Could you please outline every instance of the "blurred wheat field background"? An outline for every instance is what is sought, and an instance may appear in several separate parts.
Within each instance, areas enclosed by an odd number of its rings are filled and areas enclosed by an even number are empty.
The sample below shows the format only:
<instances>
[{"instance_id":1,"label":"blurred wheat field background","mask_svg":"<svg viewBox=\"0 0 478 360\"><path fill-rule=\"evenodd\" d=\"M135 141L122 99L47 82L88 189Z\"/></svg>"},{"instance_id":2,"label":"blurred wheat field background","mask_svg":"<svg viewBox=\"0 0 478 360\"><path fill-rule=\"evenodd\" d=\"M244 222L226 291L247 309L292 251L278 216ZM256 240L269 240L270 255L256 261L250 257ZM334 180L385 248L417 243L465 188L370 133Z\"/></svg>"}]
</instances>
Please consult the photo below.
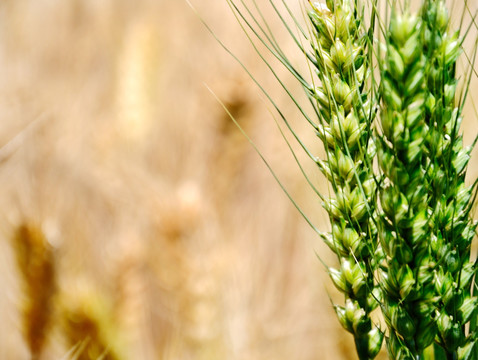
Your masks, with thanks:
<instances>
[{"instance_id":1,"label":"blurred wheat field background","mask_svg":"<svg viewBox=\"0 0 478 360\"><path fill-rule=\"evenodd\" d=\"M212 89L259 146L284 184L317 226L327 228L327 219L318 200L312 196L275 124L265 97L241 67L221 48L184 1L76 0L4 0L0 5L0 195L2 236L0 242L0 320L0 359L30 359L32 349L37 352L36 359L74 358L67 353L77 351L77 359L96 359L108 348L106 359L258 359L355 359L351 337L340 328L328 296L338 296L314 252L333 264L333 257L280 189L247 140L240 133L205 85ZM271 92L287 116L298 117L291 104L255 54L224 1L194 1L201 15ZM464 124L465 142L471 142L478 126L472 103ZM284 44L299 64L304 60L284 33ZM307 168L326 193L326 184L311 163ZM297 120L298 131L313 143L315 135ZM471 164L470 180L478 176L476 155ZM290 5L300 14L300 1ZM290 89L302 90L290 79Z\"/></svg>"}]
</instances>

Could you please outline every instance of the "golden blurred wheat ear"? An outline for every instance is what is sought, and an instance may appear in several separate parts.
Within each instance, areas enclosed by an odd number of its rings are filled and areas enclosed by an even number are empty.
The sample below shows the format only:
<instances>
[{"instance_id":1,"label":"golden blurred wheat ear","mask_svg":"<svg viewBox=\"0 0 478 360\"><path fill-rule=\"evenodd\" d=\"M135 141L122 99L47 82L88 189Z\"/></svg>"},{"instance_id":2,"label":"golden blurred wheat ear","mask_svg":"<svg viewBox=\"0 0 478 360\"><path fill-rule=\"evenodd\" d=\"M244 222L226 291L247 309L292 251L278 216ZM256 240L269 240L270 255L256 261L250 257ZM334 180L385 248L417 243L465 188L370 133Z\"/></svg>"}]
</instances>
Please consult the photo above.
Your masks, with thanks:
<instances>
[{"instance_id":1,"label":"golden blurred wheat ear","mask_svg":"<svg viewBox=\"0 0 478 360\"><path fill-rule=\"evenodd\" d=\"M56 271L53 250L42 231L38 226L28 223L22 223L16 230L13 239L13 244L18 268L21 278L22 287L24 294L20 301L23 334L30 351L33 359L39 359L45 346L52 323L53 301L56 289Z\"/></svg>"},{"instance_id":2,"label":"golden blurred wheat ear","mask_svg":"<svg viewBox=\"0 0 478 360\"><path fill-rule=\"evenodd\" d=\"M118 334L113 317L111 304L97 291L90 289L88 285L84 284L75 289L70 293L63 295L61 299L61 320L63 333L70 347L78 347L73 359L82 360L93 360L97 359L112 360L119 360L123 359L123 351L120 344Z\"/></svg>"}]
</instances>

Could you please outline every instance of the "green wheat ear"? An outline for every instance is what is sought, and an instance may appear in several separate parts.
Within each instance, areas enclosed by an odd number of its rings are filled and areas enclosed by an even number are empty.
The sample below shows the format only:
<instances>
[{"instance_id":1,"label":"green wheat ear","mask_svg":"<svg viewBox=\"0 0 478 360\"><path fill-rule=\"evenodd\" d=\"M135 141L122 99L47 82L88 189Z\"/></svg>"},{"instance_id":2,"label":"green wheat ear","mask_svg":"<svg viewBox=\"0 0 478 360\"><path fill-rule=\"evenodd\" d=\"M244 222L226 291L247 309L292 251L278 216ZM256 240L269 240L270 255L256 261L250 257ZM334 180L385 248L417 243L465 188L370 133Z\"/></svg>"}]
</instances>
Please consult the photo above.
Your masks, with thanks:
<instances>
[{"instance_id":1,"label":"green wheat ear","mask_svg":"<svg viewBox=\"0 0 478 360\"><path fill-rule=\"evenodd\" d=\"M358 10L345 1L328 1L327 7L314 5L309 13L309 17L313 25L312 45L315 57L314 63L320 85L309 88L311 95L315 98L318 111L318 135L324 144L327 156L327 160L318 160L319 168L330 181L335 197L324 201L332 226L332 231L324 241L335 252L340 262L340 269L329 268L329 273L334 284L345 296L345 306L334 306L341 325L354 336L357 352L360 359L373 359L379 353L384 335L372 322L370 314L377 306L374 275L380 262L380 249L377 245L377 229L375 225L375 198L376 188L372 165L375 154L375 146L371 133L371 127L374 115L372 92L367 82L371 73L371 66L367 57L368 32L358 15Z\"/></svg>"},{"instance_id":2,"label":"green wheat ear","mask_svg":"<svg viewBox=\"0 0 478 360\"><path fill-rule=\"evenodd\" d=\"M470 216L473 188L465 186L464 181L470 150L463 148L461 136L458 135L461 109L455 105L455 63L460 53L461 41L456 34L448 33L448 15L444 1L424 1L420 17L394 10L385 42L386 52L383 62L381 95L382 100L379 162L385 177L380 192L382 214L381 229L381 243L387 255L382 271L384 302L383 312L390 331L388 346L391 357L409 359L422 358L426 348L434 342L444 351L448 359L469 359L475 340L474 335L465 331L476 306L476 298L471 296L471 279L474 273L474 265L470 261L470 248L476 227Z\"/></svg>"},{"instance_id":3,"label":"green wheat ear","mask_svg":"<svg viewBox=\"0 0 478 360\"><path fill-rule=\"evenodd\" d=\"M470 157L471 148L463 148L462 137L459 133L461 119L461 107L456 104L455 97L457 83L455 71L457 59L461 52L461 41L457 33L449 30L449 17L444 1L428 0L423 10L422 17L427 25L425 37L426 52L429 59L429 67L427 73L427 84L428 94L426 110L426 121L430 130L427 139L429 153L428 186L434 231L432 251L438 265L435 272L435 291L441 300L437 309L437 343L442 346L449 357L465 358L477 340L470 334L466 334L466 327L474 313L478 299L472 295L472 281L474 266L470 259L470 249L477 225L470 216L470 211L473 205L473 188L465 185L466 168Z\"/></svg>"},{"instance_id":4,"label":"green wheat ear","mask_svg":"<svg viewBox=\"0 0 478 360\"><path fill-rule=\"evenodd\" d=\"M383 291L383 313L389 329L388 349L391 356L397 359L420 358L427 347L433 342L436 332L434 313L436 300L431 278L427 272L434 267L428 237L431 231L428 219L428 209L429 197L426 185L427 159L425 140L428 130L425 120L425 106L427 95L425 83L426 77L425 69L427 62L424 52L423 38L425 29L422 19L408 13L399 14L393 11L385 42L386 53L382 63L381 87L382 103L380 118L382 134L379 135L379 163L384 175L384 182L380 189L380 200L382 212L380 224L380 241L387 256L380 274Z\"/></svg>"},{"instance_id":5,"label":"green wheat ear","mask_svg":"<svg viewBox=\"0 0 478 360\"><path fill-rule=\"evenodd\" d=\"M326 157L318 160L302 141L269 95L265 93L292 134L329 181L332 198L316 192L328 213L332 229L330 233L317 232L339 259L339 268L326 267L333 283L344 296L344 304L333 306L343 327L354 336L359 359L374 359L385 337L390 359L452 359L467 360L478 359L476 345L477 304L475 276L476 262L471 262L470 249L477 225L470 215L476 195L476 182L471 188L464 184L471 148L465 148L459 133L463 104L456 102L456 62L461 52L462 38L450 29L448 12L444 0L422 0L419 13L411 14L408 1L386 1L387 17L378 16L378 1L327 0L325 4L308 2L308 33L293 16L285 1L280 0L298 31L293 31L273 0L268 1L310 64L311 77L303 76L292 66L267 25L262 25L243 1L244 11L232 0L227 0L245 32L252 31L251 43L257 40L284 65L305 89L313 110L312 116L305 111L255 46L257 51L324 145ZM387 325L385 333L371 321L371 312L378 307ZM379 25L383 43L377 47L375 23ZM374 75L380 72L380 86ZM468 91L471 69L464 93ZM309 184L310 180L298 163Z\"/></svg>"}]
</instances>

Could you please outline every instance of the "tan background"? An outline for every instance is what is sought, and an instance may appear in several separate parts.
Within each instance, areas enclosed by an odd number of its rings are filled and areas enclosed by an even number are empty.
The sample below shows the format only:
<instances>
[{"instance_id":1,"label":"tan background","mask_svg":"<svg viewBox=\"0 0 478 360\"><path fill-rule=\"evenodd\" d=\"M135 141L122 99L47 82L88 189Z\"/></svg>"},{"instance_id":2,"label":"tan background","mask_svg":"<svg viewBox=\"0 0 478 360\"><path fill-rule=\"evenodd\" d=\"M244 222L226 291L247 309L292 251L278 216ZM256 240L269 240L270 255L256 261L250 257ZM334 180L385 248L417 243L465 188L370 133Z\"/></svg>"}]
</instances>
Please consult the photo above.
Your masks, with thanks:
<instances>
[{"instance_id":1,"label":"tan background","mask_svg":"<svg viewBox=\"0 0 478 360\"><path fill-rule=\"evenodd\" d=\"M22 298L11 246L12 231L22 222L39 224L55 249L60 296L74 302L77 295L87 292L112 303L114 326L119 329L126 359L295 359L355 359L351 337L338 327L328 295L341 302L315 253L333 265L333 257L298 213L249 144L233 124L207 87L223 101L257 144L291 194L320 229L328 226L318 198L309 190L275 124L273 107L244 71L216 42L184 0L143 1L115 0L3 0L0 5L0 190L2 236L0 243L0 359L29 359L20 331L19 305ZM314 153L321 154L318 141L248 43L224 0L195 0L193 4L215 32L265 85ZM68 350L58 326L51 331L45 359L60 359ZM282 30L274 30L296 65L307 72L302 57ZM298 150L299 155L316 186L327 192L323 178ZM471 105L465 127L468 144L477 131L476 113ZM285 84L300 95L302 90L286 75ZM472 160L470 179L477 176L476 160ZM291 1L294 11L300 15L299 2ZM273 19L272 28L279 29Z\"/></svg>"}]
</instances>

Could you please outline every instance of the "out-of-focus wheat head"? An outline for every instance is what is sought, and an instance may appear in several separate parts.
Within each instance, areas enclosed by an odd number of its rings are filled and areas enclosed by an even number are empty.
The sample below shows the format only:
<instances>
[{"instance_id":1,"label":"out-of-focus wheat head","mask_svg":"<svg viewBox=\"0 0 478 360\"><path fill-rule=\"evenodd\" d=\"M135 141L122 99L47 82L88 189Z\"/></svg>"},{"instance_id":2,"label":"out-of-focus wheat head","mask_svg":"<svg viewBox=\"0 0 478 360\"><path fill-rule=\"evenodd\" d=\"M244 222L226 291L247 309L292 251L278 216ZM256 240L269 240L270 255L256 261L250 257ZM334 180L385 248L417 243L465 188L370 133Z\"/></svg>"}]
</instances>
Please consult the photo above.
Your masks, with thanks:
<instances>
[{"instance_id":1,"label":"out-of-focus wheat head","mask_svg":"<svg viewBox=\"0 0 478 360\"><path fill-rule=\"evenodd\" d=\"M21 276L22 287L23 293L20 302L20 306L22 314L23 333L33 359L39 359L45 346L52 323L53 301L56 288L56 272L55 268L54 255L51 247L40 228L33 224L26 222L18 226L12 241L14 248L19 272Z\"/></svg>"},{"instance_id":2,"label":"out-of-focus wheat head","mask_svg":"<svg viewBox=\"0 0 478 360\"><path fill-rule=\"evenodd\" d=\"M118 110L118 127L123 141L141 142L151 129L154 112L154 99L158 96L155 86L155 81L160 65L160 61L157 31L153 21L143 16L136 19L126 28L117 68L117 73L118 80L116 98Z\"/></svg>"},{"instance_id":3,"label":"out-of-focus wheat head","mask_svg":"<svg viewBox=\"0 0 478 360\"><path fill-rule=\"evenodd\" d=\"M72 359L79 360L94 360L98 359L113 360L117 360L124 359L124 351L122 350L111 304L102 296L100 291L90 289L91 285L81 284L75 288L71 287L62 295L60 308L62 329L69 348L74 349Z\"/></svg>"}]
</instances>

